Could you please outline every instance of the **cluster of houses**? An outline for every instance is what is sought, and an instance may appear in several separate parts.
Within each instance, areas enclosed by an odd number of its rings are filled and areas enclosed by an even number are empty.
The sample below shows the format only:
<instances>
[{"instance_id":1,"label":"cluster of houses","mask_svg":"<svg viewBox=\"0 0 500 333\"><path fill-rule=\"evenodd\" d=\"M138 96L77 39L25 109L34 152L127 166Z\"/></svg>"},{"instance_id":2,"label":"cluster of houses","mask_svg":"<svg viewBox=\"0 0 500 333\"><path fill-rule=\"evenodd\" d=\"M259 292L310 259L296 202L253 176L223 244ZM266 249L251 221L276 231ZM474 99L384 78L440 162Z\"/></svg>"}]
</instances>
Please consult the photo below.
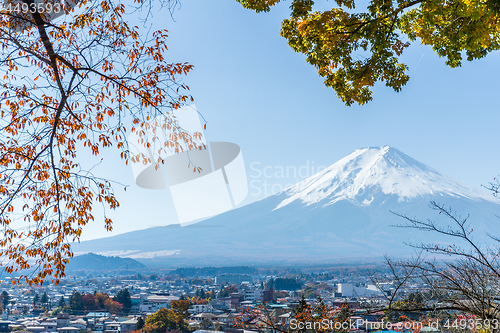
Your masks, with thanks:
<instances>
[{"instance_id":1,"label":"cluster of houses","mask_svg":"<svg viewBox=\"0 0 500 333\"><path fill-rule=\"evenodd\" d=\"M191 315L187 322L193 329L204 330L223 330L227 333L232 333L245 317L245 312L263 305L267 308L266 314L273 322L282 325L289 325L293 312L301 297L310 287L299 290L278 290L264 285L264 279L254 279L248 275L217 276L212 279L178 279L172 280L156 279L129 280L125 279L97 278L71 282L56 286L50 285L43 288L14 287L7 281L0 282L0 288L7 288L11 301L4 309L3 320L0 324L0 332L12 331L36 333L52 332L63 333L79 333L83 332L124 333L134 331L140 316L144 320L147 316L165 308L170 308L172 301L192 298L203 293L211 296L192 303L188 311ZM353 311L357 311L358 319L376 321L381 319L372 314L364 315L359 303L369 298L371 302L384 302L384 293L390 293L391 285L387 284L382 290L370 284L332 280L320 283L330 288L318 288L309 301L315 303L317 294L328 304L335 307L347 303ZM129 315L116 316L106 312L94 312L75 314L59 313L55 316L50 316L51 310L61 298L68 306L71 293L76 289L81 293L105 292L111 297L124 288L130 291L132 307ZM33 304L34 294L40 295L43 291L50 300L48 305L38 307ZM258 326L259 317L245 324ZM229 285L231 292L222 293ZM319 283L312 281L312 286ZM379 313L380 318L385 314Z\"/></svg>"},{"instance_id":2,"label":"cluster of houses","mask_svg":"<svg viewBox=\"0 0 500 333\"><path fill-rule=\"evenodd\" d=\"M22 317L12 320L4 320L0 322L0 331L5 332L14 331L18 333L41 333L46 332L69 333L75 333L93 331L98 331L107 333L130 332L135 330L138 320L138 316L119 317L113 316L109 313L101 312L91 312L86 315L80 316L75 316L64 313L60 313L55 317L46 317L42 316L32 317Z\"/></svg>"}]
</instances>

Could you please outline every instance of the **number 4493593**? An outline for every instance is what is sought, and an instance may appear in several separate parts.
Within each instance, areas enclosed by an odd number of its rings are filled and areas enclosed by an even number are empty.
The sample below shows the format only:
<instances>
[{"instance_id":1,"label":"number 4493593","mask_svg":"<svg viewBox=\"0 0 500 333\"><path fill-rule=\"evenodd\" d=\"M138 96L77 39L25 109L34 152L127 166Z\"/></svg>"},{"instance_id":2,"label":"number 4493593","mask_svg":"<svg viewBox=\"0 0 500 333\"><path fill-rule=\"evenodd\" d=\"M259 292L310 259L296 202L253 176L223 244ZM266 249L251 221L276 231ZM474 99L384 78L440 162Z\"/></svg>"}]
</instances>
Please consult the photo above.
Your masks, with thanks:
<instances>
[{"instance_id":1,"label":"number 4493593","mask_svg":"<svg viewBox=\"0 0 500 333\"><path fill-rule=\"evenodd\" d=\"M470 318L466 319L458 319L451 321L447 319L443 326L447 329L471 329L469 330L478 329L492 329L496 330L500 327L499 323L497 319L490 319L492 320L487 319L483 320L479 319L473 319Z\"/></svg>"},{"instance_id":2,"label":"number 4493593","mask_svg":"<svg viewBox=\"0 0 500 333\"><path fill-rule=\"evenodd\" d=\"M42 13L57 14L63 10L61 3L56 2L52 4L51 2L44 3L40 2L38 3L33 3L29 4L25 3L16 3L14 4L10 3L4 4L5 9L10 12L19 14L36 13L34 12Z\"/></svg>"}]
</instances>

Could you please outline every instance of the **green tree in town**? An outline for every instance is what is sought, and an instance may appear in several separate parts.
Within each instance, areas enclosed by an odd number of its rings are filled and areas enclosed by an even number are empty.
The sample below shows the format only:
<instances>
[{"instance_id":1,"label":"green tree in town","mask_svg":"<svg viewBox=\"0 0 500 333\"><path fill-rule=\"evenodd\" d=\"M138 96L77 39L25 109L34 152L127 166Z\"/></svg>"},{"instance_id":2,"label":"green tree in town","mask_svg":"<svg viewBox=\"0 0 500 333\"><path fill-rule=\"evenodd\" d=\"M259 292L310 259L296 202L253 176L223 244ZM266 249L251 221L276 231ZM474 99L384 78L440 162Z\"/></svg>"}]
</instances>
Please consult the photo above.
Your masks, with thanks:
<instances>
[{"instance_id":1,"label":"green tree in town","mask_svg":"<svg viewBox=\"0 0 500 333\"><path fill-rule=\"evenodd\" d=\"M33 298L33 307L35 308L37 307L39 302L40 302L40 295L39 297L38 293L35 293L34 297Z\"/></svg>"},{"instance_id":2,"label":"green tree in town","mask_svg":"<svg viewBox=\"0 0 500 333\"><path fill-rule=\"evenodd\" d=\"M281 36L287 39L289 45L294 51L305 54L308 63L316 68L325 85L334 89L340 99L347 105L354 103L364 104L372 100L372 88L376 82L381 82L399 92L408 81L408 66L399 60L404 51L412 43L418 41L425 45L430 45L439 56L445 58L445 64L453 68L461 66L463 57L470 61L484 57L489 53L500 48L500 2L496 0L475 1L463 0L372 0L365 2L350 0L334 0L336 6L329 10L319 11L312 8L316 1L310 0L291 0L291 16L281 23ZM259 12L266 11L282 0L236 0L245 7Z\"/></svg>"},{"instance_id":3,"label":"green tree in town","mask_svg":"<svg viewBox=\"0 0 500 333\"><path fill-rule=\"evenodd\" d=\"M123 310L125 313L129 313L132 306L131 297L129 292L127 288L120 290L113 298L113 300L123 305Z\"/></svg>"},{"instance_id":4,"label":"green tree in town","mask_svg":"<svg viewBox=\"0 0 500 333\"><path fill-rule=\"evenodd\" d=\"M82 311L84 310L84 304L83 306L82 295L77 291L75 289L69 299L69 306L71 310L75 312Z\"/></svg>"},{"instance_id":5,"label":"green tree in town","mask_svg":"<svg viewBox=\"0 0 500 333\"><path fill-rule=\"evenodd\" d=\"M64 297L65 296L61 296L60 300L59 298L58 304L57 306L62 308L67 305L66 304Z\"/></svg>"},{"instance_id":6,"label":"green tree in town","mask_svg":"<svg viewBox=\"0 0 500 333\"><path fill-rule=\"evenodd\" d=\"M175 311L171 309L166 309L164 308L159 310L155 313L151 315L146 319L145 324L143 328L143 332L150 333L162 333L174 330L185 333L190 331L186 321L184 320L182 316Z\"/></svg>"},{"instance_id":7,"label":"green tree in town","mask_svg":"<svg viewBox=\"0 0 500 333\"><path fill-rule=\"evenodd\" d=\"M46 308L49 302L49 300L48 296L45 291L41 296L40 301L40 302L44 308Z\"/></svg>"},{"instance_id":8,"label":"green tree in town","mask_svg":"<svg viewBox=\"0 0 500 333\"><path fill-rule=\"evenodd\" d=\"M275 281L272 277L266 284L266 289L268 289L275 288Z\"/></svg>"},{"instance_id":9,"label":"green tree in town","mask_svg":"<svg viewBox=\"0 0 500 333\"><path fill-rule=\"evenodd\" d=\"M145 323L142 317L139 317L137 322L135 326L135 330L137 331L141 330L144 326Z\"/></svg>"},{"instance_id":10,"label":"green tree in town","mask_svg":"<svg viewBox=\"0 0 500 333\"><path fill-rule=\"evenodd\" d=\"M273 282L273 287L277 290L289 290L291 291L300 290L302 286L300 282L293 278L278 278Z\"/></svg>"},{"instance_id":11,"label":"green tree in town","mask_svg":"<svg viewBox=\"0 0 500 333\"><path fill-rule=\"evenodd\" d=\"M174 311L183 318L185 319L189 318L191 314L190 314L188 310L190 306L190 301L188 300L184 300L178 299L180 300L175 300L171 301L171 309Z\"/></svg>"},{"instance_id":12,"label":"green tree in town","mask_svg":"<svg viewBox=\"0 0 500 333\"><path fill-rule=\"evenodd\" d=\"M7 291L3 291L1 295L2 300L3 308L6 309L8 304L9 304L11 296L10 298L10 296Z\"/></svg>"}]
</instances>

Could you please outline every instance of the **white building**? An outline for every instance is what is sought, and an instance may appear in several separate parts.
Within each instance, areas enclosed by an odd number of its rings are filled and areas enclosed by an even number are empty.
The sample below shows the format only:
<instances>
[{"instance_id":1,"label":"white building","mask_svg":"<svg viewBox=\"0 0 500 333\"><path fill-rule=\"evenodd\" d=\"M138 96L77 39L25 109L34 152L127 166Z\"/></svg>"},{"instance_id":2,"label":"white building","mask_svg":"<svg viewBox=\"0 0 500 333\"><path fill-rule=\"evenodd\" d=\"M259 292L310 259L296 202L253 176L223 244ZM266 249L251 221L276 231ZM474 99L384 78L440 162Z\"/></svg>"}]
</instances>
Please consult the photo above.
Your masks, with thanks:
<instances>
[{"instance_id":1,"label":"white building","mask_svg":"<svg viewBox=\"0 0 500 333\"><path fill-rule=\"evenodd\" d=\"M212 307L206 304L194 304L196 305L192 305L192 309L188 309L189 312L193 314L208 313L213 311Z\"/></svg>"},{"instance_id":2,"label":"white building","mask_svg":"<svg viewBox=\"0 0 500 333\"><path fill-rule=\"evenodd\" d=\"M80 332L80 329L75 327L64 327L60 328L57 328L57 332L60 333L76 333Z\"/></svg>"},{"instance_id":3,"label":"white building","mask_svg":"<svg viewBox=\"0 0 500 333\"><path fill-rule=\"evenodd\" d=\"M69 325L65 326L67 327L68 326L72 327L77 328L80 330L86 330L87 326L87 323L82 319L78 319L76 320L70 321Z\"/></svg>"},{"instance_id":4,"label":"white building","mask_svg":"<svg viewBox=\"0 0 500 333\"><path fill-rule=\"evenodd\" d=\"M262 300L263 292L261 289L255 288L251 288L244 290L244 296L246 301L256 302L260 302Z\"/></svg>"},{"instance_id":5,"label":"white building","mask_svg":"<svg viewBox=\"0 0 500 333\"><path fill-rule=\"evenodd\" d=\"M121 322L120 323L120 332L123 333L133 331L135 330L135 327L138 321L138 319L137 319L133 318L135 319L131 319Z\"/></svg>"},{"instance_id":6,"label":"white building","mask_svg":"<svg viewBox=\"0 0 500 333\"><path fill-rule=\"evenodd\" d=\"M170 305L171 301L175 300L179 300L179 297L175 296L150 296L146 298L148 299L143 300L141 305L140 306L140 311L153 313L158 311L159 309L164 308L170 308Z\"/></svg>"},{"instance_id":7,"label":"white building","mask_svg":"<svg viewBox=\"0 0 500 333\"><path fill-rule=\"evenodd\" d=\"M117 322L108 322L106 323L105 324L105 332L109 332L112 333L116 332L120 332L121 324Z\"/></svg>"},{"instance_id":8,"label":"white building","mask_svg":"<svg viewBox=\"0 0 500 333\"><path fill-rule=\"evenodd\" d=\"M359 287L355 287L353 284L349 283L342 283L338 284L338 292L342 294L343 297L364 297L377 296L382 294L382 292L374 285L370 285L369 284L367 288Z\"/></svg>"},{"instance_id":9,"label":"white building","mask_svg":"<svg viewBox=\"0 0 500 333\"><path fill-rule=\"evenodd\" d=\"M40 326L44 327L46 332L56 332L57 330L57 322L55 321L46 321L41 323L40 322Z\"/></svg>"}]
</instances>

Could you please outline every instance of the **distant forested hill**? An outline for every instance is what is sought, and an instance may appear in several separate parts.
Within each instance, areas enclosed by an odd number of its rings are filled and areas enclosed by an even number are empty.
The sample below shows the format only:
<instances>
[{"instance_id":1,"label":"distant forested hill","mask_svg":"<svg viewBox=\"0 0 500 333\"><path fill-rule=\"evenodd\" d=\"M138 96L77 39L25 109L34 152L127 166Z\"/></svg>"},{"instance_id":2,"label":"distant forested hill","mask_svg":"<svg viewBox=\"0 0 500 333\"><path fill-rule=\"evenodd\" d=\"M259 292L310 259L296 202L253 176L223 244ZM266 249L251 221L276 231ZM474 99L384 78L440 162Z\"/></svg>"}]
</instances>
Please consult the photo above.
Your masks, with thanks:
<instances>
[{"instance_id":1,"label":"distant forested hill","mask_svg":"<svg viewBox=\"0 0 500 333\"><path fill-rule=\"evenodd\" d=\"M104 256L92 253L88 253L88 254L77 256L71 259L67 267L68 270L76 271L77 270L92 270L96 271L109 270L134 270L143 269L147 267L145 265L131 258L109 257Z\"/></svg>"},{"instance_id":2,"label":"distant forested hill","mask_svg":"<svg viewBox=\"0 0 500 333\"><path fill-rule=\"evenodd\" d=\"M243 266L231 266L229 267L225 266L220 267L198 267L178 268L172 271L171 274L175 274L183 277L186 276L213 276L219 274L252 274L257 272L257 268L253 267Z\"/></svg>"}]
</instances>

